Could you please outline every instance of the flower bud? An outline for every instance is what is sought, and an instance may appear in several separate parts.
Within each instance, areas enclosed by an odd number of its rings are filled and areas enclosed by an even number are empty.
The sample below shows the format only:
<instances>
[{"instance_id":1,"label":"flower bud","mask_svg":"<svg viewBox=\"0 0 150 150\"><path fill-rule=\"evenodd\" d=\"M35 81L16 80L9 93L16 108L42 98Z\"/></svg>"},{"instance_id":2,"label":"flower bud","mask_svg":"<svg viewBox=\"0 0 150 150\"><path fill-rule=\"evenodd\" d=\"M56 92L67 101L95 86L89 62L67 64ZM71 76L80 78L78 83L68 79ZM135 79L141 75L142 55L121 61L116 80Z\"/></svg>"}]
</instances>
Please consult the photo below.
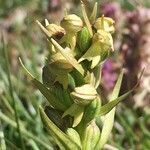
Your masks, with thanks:
<instances>
[{"instance_id":1,"label":"flower bud","mask_svg":"<svg viewBox=\"0 0 150 150\"><path fill-rule=\"evenodd\" d=\"M79 145L80 149L82 146L81 145L81 141L80 136L76 130L72 128L68 128L66 132L66 133L75 143Z\"/></svg>"},{"instance_id":2,"label":"flower bud","mask_svg":"<svg viewBox=\"0 0 150 150\"><path fill-rule=\"evenodd\" d=\"M100 29L111 33L113 33L115 29L114 28L114 20L108 17L107 17L101 16L103 17L98 18L95 23L94 26L98 31Z\"/></svg>"},{"instance_id":3,"label":"flower bud","mask_svg":"<svg viewBox=\"0 0 150 150\"><path fill-rule=\"evenodd\" d=\"M78 37L78 44L81 51L81 53L85 53L86 50L90 47L91 41L90 35L89 31L87 27L83 27L83 29L79 32Z\"/></svg>"},{"instance_id":4,"label":"flower bud","mask_svg":"<svg viewBox=\"0 0 150 150\"><path fill-rule=\"evenodd\" d=\"M60 39L65 33L65 31L62 27L55 24L50 24L46 26L46 28L52 36L54 36L58 39Z\"/></svg>"},{"instance_id":5,"label":"flower bud","mask_svg":"<svg viewBox=\"0 0 150 150\"><path fill-rule=\"evenodd\" d=\"M93 86L89 84L86 84L80 87L77 87L73 90L75 91L71 93L71 95L75 103L77 103L79 105L87 105L97 97L97 92Z\"/></svg>"},{"instance_id":6,"label":"flower bud","mask_svg":"<svg viewBox=\"0 0 150 150\"><path fill-rule=\"evenodd\" d=\"M70 14L72 15L66 15L61 22L61 26L68 32L75 33L79 32L82 28L83 27L83 23L81 19L81 18L74 14Z\"/></svg>"},{"instance_id":7,"label":"flower bud","mask_svg":"<svg viewBox=\"0 0 150 150\"><path fill-rule=\"evenodd\" d=\"M95 150L95 146L96 147L100 137L100 129L99 128L94 121L90 123L87 127L85 131L85 133L83 139L83 147L81 148L88 150Z\"/></svg>"},{"instance_id":8,"label":"flower bud","mask_svg":"<svg viewBox=\"0 0 150 150\"><path fill-rule=\"evenodd\" d=\"M93 39L93 43L97 43L95 42L101 43L112 48L113 51L113 40L111 34L103 30L98 30L97 33L94 34Z\"/></svg>"},{"instance_id":9,"label":"flower bud","mask_svg":"<svg viewBox=\"0 0 150 150\"><path fill-rule=\"evenodd\" d=\"M77 61L80 62L86 59L90 61L92 61L91 69L92 69L96 66L101 62L105 60L105 59L109 57L110 51L111 50L113 51L114 50L113 45L113 41L112 37L110 33L103 30L98 30L97 33L95 33L92 40L92 44L85 54Z\"/></svg>"},{"instance_id":10,"label":"flower bud","mask_svg":"<svg viewBox=\"0 0 150 150\"><path fill-rule=\"evenodd\" d=\"M55 64L56 68L60 69L71 70L73 69L73 67L64 57L61 53L57 52L57 53L51 56L52 64Z\"/></svg>"}]
</instances>

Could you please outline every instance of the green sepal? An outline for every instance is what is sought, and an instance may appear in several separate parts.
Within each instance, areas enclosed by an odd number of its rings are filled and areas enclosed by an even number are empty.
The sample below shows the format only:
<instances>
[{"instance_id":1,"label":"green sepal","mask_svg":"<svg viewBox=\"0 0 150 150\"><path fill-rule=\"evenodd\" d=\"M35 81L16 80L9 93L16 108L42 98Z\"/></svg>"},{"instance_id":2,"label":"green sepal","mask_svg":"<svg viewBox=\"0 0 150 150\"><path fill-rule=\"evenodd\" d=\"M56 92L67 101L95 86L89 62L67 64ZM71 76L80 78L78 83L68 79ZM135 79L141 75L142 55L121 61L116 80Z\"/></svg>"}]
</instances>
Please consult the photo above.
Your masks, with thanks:
<instances>
[{"instance_id":1,"label":"green sepal","mask_svg":"<svg viewBox=\"0 0 150 150\"><path fill-rule=\"evenodd\" d=\"M99 18L95 21L94 26L97 30L103 30L107 32L113 33L115 30L114 25L115 21L111 18L107 17L104 17L104 14L103 16Z\"/></svg>"},{"instance_id":2,"label":"green sepal","mask_svg":"<svg viewBox=\"0 0 150 150\"><path fill-rule=\"evenodd\" d=\"M95 81L95 85L94 86L96 90L99 86L101 81L102 69L102 65L98 65L100 66L95 67L93 71L94 73Z\"/></svg>"},{"instance_id":3,"label":"green sepal","mask_svg":"<svg viewBox=\"0 0 150 150\"><path fill-rule=\"evenodd\" d=\"M76 104L77 103L73 103L64 113L62 117L64 117L68 115L72 116L73 117L74 117L73 125L71 126L75 127L79 124L82 119L84 111L84 107Z\"/></svg>"},{"instance_id":4,"label":"green sepal","mask_svg":"<svg viewBox=\"0 0 150 150\"><path fill-rule=\"evenodd\" d=\"M81 150L81 148L67 135L58 128L47 116L42 108L40 107L39 109L42 121L47 130L52 136L55 140L56 138L55 142L57 143L61 150L69 150L73 149L74 150Z\"/></svg>"},{"instance_id":5,"label":"green sepal","mask_svg":"<svg viewBox=\"0 0 150 150\"><path fill-rule=\"evenodd\" d=\"M68 78L69 82L68 85L70 89L74 89L76 85L73 77L69 74L68 73Z\"/></svg>"}]
</instances>

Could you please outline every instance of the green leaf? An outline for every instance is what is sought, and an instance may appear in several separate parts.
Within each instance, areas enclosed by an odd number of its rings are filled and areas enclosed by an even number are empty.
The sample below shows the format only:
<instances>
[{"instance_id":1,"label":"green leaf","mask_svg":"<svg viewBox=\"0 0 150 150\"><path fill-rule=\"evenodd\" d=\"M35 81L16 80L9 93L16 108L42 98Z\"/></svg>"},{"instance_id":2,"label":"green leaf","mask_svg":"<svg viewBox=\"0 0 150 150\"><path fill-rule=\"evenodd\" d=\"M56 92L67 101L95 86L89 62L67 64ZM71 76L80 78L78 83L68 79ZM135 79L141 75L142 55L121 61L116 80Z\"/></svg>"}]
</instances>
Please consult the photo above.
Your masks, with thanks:
<instances>
[{"instance_id":1,"label":"green leaf","mask_svg":"<svg viewBox=\"0 0 150 150\"><path fill-rule=\"evenodd\" d=\"M51 87L50 91L51 89L51 91L58 100L59 98L59 100L62 104L66 106L66 108L70 107L71 105L72 103L73 105L73 101L70 95L70 92L69 91L64 89L59 83L56 83L55 86Z\"/></svg>"},{"instance_id":2,"label":"green leaf","mask_svg":"<svg viewBox=\"0 0 150 150\"><path fill-rule=\"evenodd\" d=\"M107 114L106 115L104 118L103 126L101 134L101 136L98 147L101 148L103 148L104 145L107 141L109 137L111 131L113 127L114 119L115 111L115 107ZM112 101L112 100L117 98L118 97L121 86L123 75L123 71L122 71L119 76L115 86L112 94L110 98L110 101Z\"/></svg>"},{"instance_id":3,"label":"green leaf","mask_svg":"<svg viewBox=\"0 0 150 150\"><path fill-rule=\"evenodd\" d=\"M54 95L46 86L46 85L43 84L34 77L26 68L23 64L20 58L20 62L25 71L27 72L31 79L33 84L37 87L44 96L48 101L50 104L52 106L57 109L62 110L64 111L66 108L66 106L61 103L59 99L57 99Z\"/></svg>"},{"instance_id":4,"label":"green leaf","mask_svg":"<svg viewBox=\"0 0 150 150\"><path fill-rule=\"evenodd\" d=\"M82 106L80 106L75 103L73 103L64 113L62 117L66 117L64 116L69 115L73 117L74 117L73 127L76 127L80 122L83 116L84 111L84 107Z\"/></svg>"},{"instance_id":5,"label":"green leaf","mask_svg":"<svg viewBox=\"0 0 150 150\"><path fill-rule=\"evenodd\" d=\"M119 97L115 99L101 107L101 109L99 115L101 116L106 114L112 110L117 104L126 98L132 93L134 89L131 90Z\"/></svg>"},{"instance_id":6,"label":"green leaf","mask_svg":"<svg viewBox=\"0 0 150 150\"><path fill-rule=\"evenodd\" d=\"M55 95L43 84L37 80L35 79L32 80L33 83L40 91L48 101L50 104L51 105L55 108L61 110L63 110L63 112L66 108L66 106L60 102L60 100L55 97L57 96L53 96Z\"/></svg>"},{"instance_id":7,"label":"green leaf","mask_svg":"<svg viewBox=\"0 0 150 150\"><path fill-rule=\"evenodd\" d=\"M33 132L29 132L31 131L25 129L23 125L24 124L22 124L20 129L22 133L24 136L24 138L28 139L32 139L39 144L41 144L45 149L52 150L50 145L41 139L40 139L36 136L31 133ZM16 129L17 129L17 125L16 122L4 114L0 111L0 119L7 123L9 125Z\"/></svg>"},{"instance_id":8,"label":"green leaf","mask_svg":"<svg viewBox=\"0 0 150 150\"><path fill-rule=\"evenodd\" d=\"M52 35L38 20L36 20L36 22L44 33L46 34L46 36L50 38Z\"/></svg>"},{"instance_id":9,"label":"green leaf","mask_svg":"<svg viewBox=\"0 0 150 150\"><path fill-rule=\"evenodd\" d=\"M52 137L57 140L55 140L57 143L59 147L60 145L60 149L71 150L71 149L76 150L81 150L81 148L67 135L58 128L47 116L42 108L41 107L39 108L41 117L44 125L48 131L52 136Z\"/></svg>"}]
</instances>

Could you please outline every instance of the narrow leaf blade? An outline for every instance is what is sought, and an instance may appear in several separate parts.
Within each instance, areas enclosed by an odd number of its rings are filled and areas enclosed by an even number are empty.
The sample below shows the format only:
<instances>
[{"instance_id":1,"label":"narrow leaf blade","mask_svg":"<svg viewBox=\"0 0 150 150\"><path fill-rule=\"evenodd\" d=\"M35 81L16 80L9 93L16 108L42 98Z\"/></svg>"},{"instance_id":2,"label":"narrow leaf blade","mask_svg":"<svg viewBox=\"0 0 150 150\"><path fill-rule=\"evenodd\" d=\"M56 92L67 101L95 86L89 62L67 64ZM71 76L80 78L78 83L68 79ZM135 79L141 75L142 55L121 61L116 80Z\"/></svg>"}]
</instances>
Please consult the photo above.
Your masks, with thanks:
<instances>
[{"instance_id":1,"label":"narrow leaf blade","mask_svg":"<svg viewBox=\"0 0 150 150\"><path fill-rule=\"evenodd\" d=\"M101 116L106 114L112 110L118 103L122 101L127 97L133 92L133 89L129 91L121 96L110 102L101 107L101 109L99 115Z\"/></svg>"},{"instance_id":2,"label":"narrow leaf blade","mask_svg":"<svg viewBox=\"0 0 150 150\"><path fill-rule=\"evenodd\" d=\"M102 148L103 148L104 145L107 141L109 137L111 131L113 127L114 119L115 111L115 107L107 114L106 115L104 119L102 131L101 136L99 143L99 147ZM110 98L110 101L112 101L112 100L117 98L118 97L121 86L123 75L123 71L122 71L119 76L115 86L112 94Z\"/></svg>"},{"instance_id":3,"label":"narrow leaf blade","mask_svg":"<svg viewBox=\"0 0 150 150\"><path fill-rule=\"evenodd\" d=\"M46 86L46 85L43 84L34 77L27 69L23 64L20 58L20 62L25 71L27 72L31 79L33 84L37 87L44 96L48 101L50 104L51 105L55 108L59 109L60 110L65 110L66 108L66 106L61 103L60 103L59 99L56 98L53 94Z\"/></svg>"},{"instance_id":4,"label":"narrow leaf blade","mask_svg":"<svg viewBox=\"0 0 150 150\"><path fill-rule=\"evenodd\" d=\"M67 136L69 135L67 135L58 128L47 116L42 108L40 106L40 114L43 122L46 128L55 139L57 139L56 141L58 145L64 146L63 147L67 150L73 149L76 150L80 150L80 147L73 141ZM59 142L57 142L58 139Z\"/></svg>"}]
</instances>

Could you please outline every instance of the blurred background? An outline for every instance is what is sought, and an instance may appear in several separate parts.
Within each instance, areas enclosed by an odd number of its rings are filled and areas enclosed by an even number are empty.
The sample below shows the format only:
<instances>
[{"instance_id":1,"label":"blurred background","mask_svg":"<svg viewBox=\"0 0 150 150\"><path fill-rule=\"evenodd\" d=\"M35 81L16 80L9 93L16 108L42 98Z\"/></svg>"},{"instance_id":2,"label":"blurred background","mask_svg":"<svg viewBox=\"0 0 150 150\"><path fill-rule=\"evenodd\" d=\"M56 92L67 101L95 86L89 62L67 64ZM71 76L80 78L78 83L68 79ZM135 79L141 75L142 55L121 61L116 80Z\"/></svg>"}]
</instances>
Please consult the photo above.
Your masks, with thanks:
<instances>
[{"instance_id":1,"label":"blurred background","mask_svg":"<svg viewBox=\"0 0 150 150\"><path fill-rule=\"evenodd\" d=\"M12 93L16 104L17 115L19 119L23 142L26 149L37 150L54 149L55 146L51 138L43 128L38 111L38 107L46 101L39 92L39 91L35 89L20 65L18 58L21 57L26 67L40 80L42 66L44 65L45 57L48 52L46 38L34 21L38 19L42 23L46 17L50 22L59 23L63 16L66 8L70 13L75 13L81 16L80 5L80 0L0 0L0 148L3 150L16 149L20 149L20 139L17 131L15 119L14 102L12 98ZM133 87L137 83L139 74L140 74L143 68L145 68L142 78L136 91L126 100L117 106L117 110L115 118L114 128L108 142L109 146L104 149L117 149L122 150L126 149L135 150L150 150L150 66L150 0L97 0L98 3L98 16L104 15L113 18L115 21L116 31L114 35L114 45L116 53L109 59L105 63L103 69L103 74L101 88L105 97L106 97L110 94L112 90L121 68L125 68L125 73L121 90L122 94ZM93 4L96 0L83 0L86 5L88 12L91 12ZM8 67L10 67L10 71L9 73ZM10 83L9 77L11 77L11 81Z\"/></svg>"}]
</instances>

